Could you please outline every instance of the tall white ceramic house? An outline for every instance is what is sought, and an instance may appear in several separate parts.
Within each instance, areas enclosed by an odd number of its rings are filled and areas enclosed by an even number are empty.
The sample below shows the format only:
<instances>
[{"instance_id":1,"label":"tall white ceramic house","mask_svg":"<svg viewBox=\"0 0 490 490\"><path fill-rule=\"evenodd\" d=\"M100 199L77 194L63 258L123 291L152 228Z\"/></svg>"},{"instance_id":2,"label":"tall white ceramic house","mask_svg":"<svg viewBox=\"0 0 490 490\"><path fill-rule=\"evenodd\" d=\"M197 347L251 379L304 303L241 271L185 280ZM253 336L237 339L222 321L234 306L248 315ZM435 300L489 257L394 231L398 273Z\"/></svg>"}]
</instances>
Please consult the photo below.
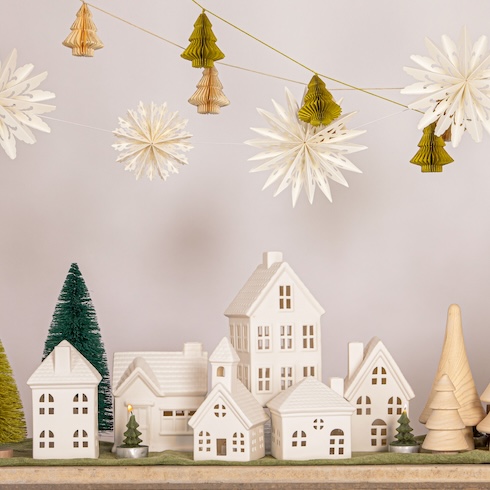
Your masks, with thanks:
<instances>
[{"instance_id":1,"label":"tall white ceramic house","mask_svg":"<svg viewBox=\"0 0 490 490\"><path fill-rule=\"evenodd\" d=\"M237 378L237 367L240 360L230 342L227 338L223 338L211 356L210 361L212 373L212 389L202 404L188 423L194 430L194 460L249 461L258 459L265 456L264 424L270 419L261 405Z\"/></svg>"},{"instance_id":2,"label":"tall white ceramic house","mask_svg":"<svg viewBox=\"0 0 490 490\"><path fill-rule=\"evenodd\" d=\"M200 343L186 343L181 352L120 352L114 354L113 375L114 415L114 448L122 443L127 422L129 420L128 405L132 405L132 410L139 425L142 443L149 446L150 451L161 451L169 449L191 451L193 446L193 434L188 422L205 398L208 385L208 357Z\"/></svg>"},{"instance_id":3,"label":"tall white ceramic house","mask_svg":"<svg viewBox=\"0 0 490 490\"><path fill-rule=\"evenodd\" d=\"M356 342L349 343L348 364L348 375L345 381L345 397L356 409L353 419L352 451L386 451L390 442L394 440L398 424L397 421L405 408L409 413L409 401L416 396L395 361L379 338L374 337L367 345L365 350L362 343Z\"/></svg>"},{"instance_id":4,"label":"tall white ceramic house","mask_svg":"<svg viewBox=\"0 0 490 490\"><path fill-rule=\"evenodd\" d=\"M98 385L102 377L81 353L67 341L63 339L44 360L27 381L32 391L33 417L33 459L43 459L99 458L98 425Z\"/></svg>"},{"instance_id":5,"label":"tall white ceramic house","mask_svg":"<svg viewBox=\"0 0 490 490\"><path fill-rule=\"evenodd\" d=\"M263 256L263 262L256 269L224 313L229 318L230 339L240 359L237 376L263 406L276 395L307 376L313 376L321 381L321 327L320 320L324 310L289 265L283 261L282 252L265 252Z\"/></svg>"},{"instance_id":6,"label":"tall white ceramic house","mask_svg":"<svg viewBox=\"0 0 490 490\"><path fill-rule=\"evenodd\" d=\"M337 378L332 379L332 389L313 377L307 377L278 395L267 404L270 410L272 419L272 436L271 453L276 459L287 460L333 459L351 458L351 423L354 407L342 397L343 379Z\"/></svg>"}]
</instances>

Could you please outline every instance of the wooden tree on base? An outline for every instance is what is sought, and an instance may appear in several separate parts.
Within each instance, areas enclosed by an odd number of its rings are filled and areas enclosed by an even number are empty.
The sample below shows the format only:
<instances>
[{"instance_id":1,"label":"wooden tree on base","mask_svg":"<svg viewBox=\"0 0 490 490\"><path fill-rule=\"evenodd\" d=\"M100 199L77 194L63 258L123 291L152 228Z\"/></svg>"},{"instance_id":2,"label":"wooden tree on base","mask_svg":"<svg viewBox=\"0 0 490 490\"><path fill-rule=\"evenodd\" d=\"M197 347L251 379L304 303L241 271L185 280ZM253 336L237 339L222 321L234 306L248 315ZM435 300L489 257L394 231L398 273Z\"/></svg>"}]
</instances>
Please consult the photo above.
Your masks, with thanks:
<instances>
[{"instance_id":1,"label":"wooden tree on base","mask_svg":"<svg viewBox=\"0 0 490 490\"><path fill-rule=\"evenodd\" d=\"M475 385L467 357L462 328L461 312L458 305L453 304L449 307L448 312L446 331L444 342L439 364L429 398L419 420L422 424L426 424L431 413L431 405L436 392L435 387L443 374L447 374L455 388L454 394L460 406L459 413L466 427L465 432L467 442L469 449L474 449L473 434L473 429L485 416Z\"/></svg>"},{"instance_id":2,"label":"wooden tree on base","mask_svg":"<svg viewBox=\"0 0 490 490\"><path fill-rule=\"evenodd\" d=\"M229 105L230 102L222 91L223 87L218 77L218 70L214 67L203 69L203 76L197 85L198 90L194 93L188 101L191 104L197 106L197 112L200 114L219 114L221 107Z\"/></svg>"},{"instance_id":3,"label":"wooden tree on base","mask_svg":"<svg viewBox=\"0 0 490 490\"><path fill-rule=\"evenodd\" d=\"M429 430L421 448L436 452L457 452L469 449L465 437L464 431L466 427L458 411L460 407L455 395L455 387L447 374L443 374L434 387L435 393L430 404L431 413L425 425Z\"/></svg>"}]
</instances>

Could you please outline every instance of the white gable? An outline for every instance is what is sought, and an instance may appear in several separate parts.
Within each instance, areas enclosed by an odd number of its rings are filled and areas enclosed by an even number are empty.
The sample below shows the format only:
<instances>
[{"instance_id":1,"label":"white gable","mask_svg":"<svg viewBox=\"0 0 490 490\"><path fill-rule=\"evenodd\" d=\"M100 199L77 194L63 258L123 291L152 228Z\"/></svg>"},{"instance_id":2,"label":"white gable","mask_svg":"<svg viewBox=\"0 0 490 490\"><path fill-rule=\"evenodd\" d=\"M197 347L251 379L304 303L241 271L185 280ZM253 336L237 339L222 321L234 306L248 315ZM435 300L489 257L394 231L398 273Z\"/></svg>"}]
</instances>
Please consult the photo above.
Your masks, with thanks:
<instances>
[{"instance_id":1,"label":"white gable","mask_svg":"<svg viewBox=\"0 0 490 490\"><path fill-rule=\"evenodd\" d=\"M210 357L209 361L212 363L237 363L241 361L235 350L231 344L230 340L225 336L220 342Z\"/></svg>"},{"instance_id":2,"label":"white gable","mask_svg":"<svg viewBox=\"0 0 490 490\"><path fill-rule=\"evenodd\" d=\"M388 375L393 377L393 379L400 389L407 401L415 397L414 392L391 355L380 339L373 337L366 347L362 361L354 373L346 378L345 383L345 398L350 401L355 395L366 379L372 375L372 371L376 366L380 359L386 367Z\"/></svg>"},{"instance_id":3,"label":"white gable","mask_svg":"<svg viewBox=\"0 0 490 490\"><path fill-rule=\"evenodd\" d=\"M77 349L70 344L67 340L62 340L43 361L40 366L36 369L27 382L28 386L59 385L67 385L88 384L97 385L102 378L98 372Z\"/></svg>"}]
</instances>

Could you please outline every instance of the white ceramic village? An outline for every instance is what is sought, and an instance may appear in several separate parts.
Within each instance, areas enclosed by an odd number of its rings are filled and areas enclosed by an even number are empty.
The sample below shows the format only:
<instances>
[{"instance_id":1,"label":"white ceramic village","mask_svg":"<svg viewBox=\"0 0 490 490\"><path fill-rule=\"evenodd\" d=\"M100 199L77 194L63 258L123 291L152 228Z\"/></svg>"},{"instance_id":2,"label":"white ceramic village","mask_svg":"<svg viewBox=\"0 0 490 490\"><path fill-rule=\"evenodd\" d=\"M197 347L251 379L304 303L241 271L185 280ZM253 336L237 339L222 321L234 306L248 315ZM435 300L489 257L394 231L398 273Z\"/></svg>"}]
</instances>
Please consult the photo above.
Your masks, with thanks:
<instances>
[{"instance_id":1,"label":"white ceramic village","mask_svg":"<svg viewBox=\"0 0 490 490\"><path fill-rule=\"evenodd\" d=\"M349 459L354 451L386 451L396 435L397 422L404 410L409 414L409 403L415 394L381 339L374 338L366 345L354 341L348 345L348 371L345 378L330 378L327 385L322 382L321 319L324 310L279 252L265 252L263 259L226 310L230 335L222 339L209 358L199 342L186 343L181 352L119 352L114 355L112 387L114 399L114 448L121 445L131 409L139 425L140 437L153 453L166 450L193 451L194 460L247 461L260 459L269 451L277 460ZM99 454L97 423L97 387L101 377L92 365L65 339L45 359L28 380L33 399L33 457L38 459L65 458L97 458ZM443 352L431 395L420 419L430 429L425 443L428 450L451 451L473 449L473 426L490 433L490 421L486 418L475 388L465 353L459 307L451 304ZM490 391L488 387L481 399L488 402ZM208 368L212 385L208 389Z\"/></svg>"}]
</instances>

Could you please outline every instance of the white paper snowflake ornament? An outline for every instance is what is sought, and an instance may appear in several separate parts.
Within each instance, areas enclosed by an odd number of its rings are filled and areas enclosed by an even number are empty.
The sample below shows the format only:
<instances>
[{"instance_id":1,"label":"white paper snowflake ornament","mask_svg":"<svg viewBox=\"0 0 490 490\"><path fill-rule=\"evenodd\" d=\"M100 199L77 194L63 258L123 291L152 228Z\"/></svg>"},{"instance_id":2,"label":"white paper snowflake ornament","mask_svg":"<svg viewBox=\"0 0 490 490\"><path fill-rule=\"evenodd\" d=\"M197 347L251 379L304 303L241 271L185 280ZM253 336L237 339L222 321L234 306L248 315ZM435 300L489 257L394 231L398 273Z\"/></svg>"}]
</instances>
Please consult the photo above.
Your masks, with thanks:
<instances>
[{"instance_id":1,"label":"white paper snowflake ornament","mask_svg":"<svg viewBox=\"0 0 490 490\"><path fill-rule=\"evenodd\" d=\"M0 64L0 145L11 159L16 159L16 139L32 145L37 140L30 128L49 133L51 129L38 115L53 111L55 106L42 103L40 102L54 98L55 94L47 91L35 90L47 76L47 71L29 78L34 66L30 63L16 69L17 57L17 52L14 48L6 62Z\"/></svg>"},{"instance_id":2,"label":"white paper snowflake ornament","mask_svg":"<svg viewBox=\"0 0 490 490\"><path fill-rule=\"evenodd\" d=\"M251 161L266 160L263 164L251 170L253 172L273 170L262 189L264 189L280 179L280 183L274 197L291 185L292 189L292 203L294 207L303 186L311 205L317 185L331 202L332 199L328 178L347 187L348 183L339 170L347 170L362 173L345 155L366 149L366 147L349 141L365 131L347 129L345 124L356 113L351 113L341 116L326 126L314 126L298 119L298 104L291 92L286 88L287 107L284 108L272 100L277 116L262 109L257 109L269 124L271 128L250 128L265 138L246 141L245 143L264 150L250 159Z\"/></svg>"},{"instance_id":3,"label":"white paper snowflake ornament","mask_svg":"<svg viewBox=\"0 0 490 490\"><path fill-rule=\"evenodd\" d=\"M420 130L437 121L435 133L439 137L450 127L453 147L457 147L466 129L475 142L481 142L484 127L490 134L490 54L487 37L482 35L473 45L465 27L463 29L458 46L447 36L442 36L442 48L437 47L429 38L425 40L430 57L410 56L421 68L404 67L404 70L419 81L403 89L401 93L423 95L421 99L409 105L410 109L427 110L417 126Z\"/></svg>"},{"instance_id":4,"label":"white paper snowflake ornament","mask_svg":"<svg viewBox=\"0 0 490 490\"><path fill-rule=\"evenodd\" d=\"M188 152L192 147L188 140L192 135L184 130L187 120L181 118L178 113L168 111L166 102L159 107L152 102L147 108L141 101L137 110L128 110L127 119L119 118L119 128L113 131L118 142L112 145L116 150L121 152L116 161L125 164L125 170L134 170L138 180L144 173L151 181L156 174L165 181L170 173L178 173L178 166L188 164L186 156L182 152Z\"/></svg>"}]
</instances>

